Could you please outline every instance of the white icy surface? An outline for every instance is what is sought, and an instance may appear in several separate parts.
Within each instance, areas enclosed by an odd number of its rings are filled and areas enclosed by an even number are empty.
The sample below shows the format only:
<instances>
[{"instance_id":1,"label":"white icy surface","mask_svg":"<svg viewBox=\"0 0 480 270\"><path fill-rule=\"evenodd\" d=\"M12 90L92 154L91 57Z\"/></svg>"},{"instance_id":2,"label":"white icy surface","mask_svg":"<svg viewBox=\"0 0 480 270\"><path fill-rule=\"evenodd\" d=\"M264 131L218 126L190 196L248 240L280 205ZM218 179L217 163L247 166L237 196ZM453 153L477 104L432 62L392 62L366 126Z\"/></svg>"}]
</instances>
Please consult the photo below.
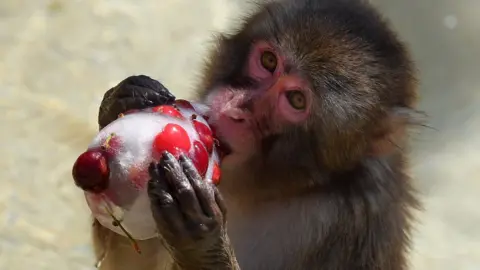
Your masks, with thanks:
<instances>
[{"instance_id":1,"label":"white icy surface","mask_svg":"<svg viewBox=\"0 0 480 270\"><path fill-rule=\"evenodd\" d=\"M150 209L150 203L148 197L146 185L140 186L136 185L129 176L132 168L145 172L151 162L155 161L153 143L156 135L162 132L167 124L176 124L180 126L188 133L191 147L189 151L192 155L194 141L201 141L190 119L192 114L197 114L196 121L207 123L196 111L179 108L184 118L180 119L153 112L149 109L129 114L117 119L102 129L95 137L90 145L89 149L101 147L112 134L121 142L116 148L115 155L111 156L108 161L110 170L109 188L104 192L99 194L85 192L86 200L94 215L102 225L120 234L125 235L124 231L118 226L113 225L113 220L106 208L120 220L123 226L133 238L143 240L157 236L156 227ZM210 159L205 179L210 179L214 161L219 161L215 148ZM127 204L115 202L108 197L112 193L123 201L128 200ZM128 201L131 197L133 201Z\"/></svg>"}]
</instances>

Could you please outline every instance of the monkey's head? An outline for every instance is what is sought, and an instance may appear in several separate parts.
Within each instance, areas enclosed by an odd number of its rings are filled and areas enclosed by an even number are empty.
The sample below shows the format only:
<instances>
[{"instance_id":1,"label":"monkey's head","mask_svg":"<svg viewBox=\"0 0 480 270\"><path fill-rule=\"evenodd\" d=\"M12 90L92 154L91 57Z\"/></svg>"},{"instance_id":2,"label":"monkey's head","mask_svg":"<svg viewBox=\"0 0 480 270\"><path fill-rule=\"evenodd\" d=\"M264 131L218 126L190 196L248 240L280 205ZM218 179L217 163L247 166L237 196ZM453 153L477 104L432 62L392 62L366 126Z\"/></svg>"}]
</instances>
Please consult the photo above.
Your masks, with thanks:
<instances>
[{"instance_id":1,"label":"monkey's head","mask_svg":"<svg viewBox=\"0 0 480 270\"><path fill-rule=\"evenodd\" d=\"M353 165L367 155L380 155L396 151L394 146L385 148L391 139L397 137L405 124L415 96L415 82L410 59L401 42L374 10L360 1L352 1L347 5L341 1L311 0L312 4L302 1L286 1L267 4L246 20L240 30L232 35L222 35L207 67L206 90L202 95L211 106L211 121L221 139L230 150L223 162L224 166L235 166L244 161L258 160L264 169L270 167L280 173L293 170L312 172L311 168L322 170L340 170Z\"/></svg>"}]
</instances>

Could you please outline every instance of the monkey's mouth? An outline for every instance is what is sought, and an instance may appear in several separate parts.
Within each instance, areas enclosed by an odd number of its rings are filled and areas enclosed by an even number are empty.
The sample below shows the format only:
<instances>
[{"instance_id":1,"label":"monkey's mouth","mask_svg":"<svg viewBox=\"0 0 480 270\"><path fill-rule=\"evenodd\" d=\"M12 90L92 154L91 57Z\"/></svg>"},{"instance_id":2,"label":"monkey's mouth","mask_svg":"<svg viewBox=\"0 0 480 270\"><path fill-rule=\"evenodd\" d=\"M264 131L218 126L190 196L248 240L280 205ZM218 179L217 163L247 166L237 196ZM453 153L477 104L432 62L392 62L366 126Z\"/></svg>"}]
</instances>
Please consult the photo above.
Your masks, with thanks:
<instances>
[{"instance_id":1,"label":"monkey's mouth","mask_svg":"<svg viewBox=\"0 0 480 270\"><path fill-rule=\"evenodd\" d=\"M233 153L231 146L229 144L222 140L217 138L217 145L220 159L222 160L227 156Z\"/></svg>"}]
</instances>

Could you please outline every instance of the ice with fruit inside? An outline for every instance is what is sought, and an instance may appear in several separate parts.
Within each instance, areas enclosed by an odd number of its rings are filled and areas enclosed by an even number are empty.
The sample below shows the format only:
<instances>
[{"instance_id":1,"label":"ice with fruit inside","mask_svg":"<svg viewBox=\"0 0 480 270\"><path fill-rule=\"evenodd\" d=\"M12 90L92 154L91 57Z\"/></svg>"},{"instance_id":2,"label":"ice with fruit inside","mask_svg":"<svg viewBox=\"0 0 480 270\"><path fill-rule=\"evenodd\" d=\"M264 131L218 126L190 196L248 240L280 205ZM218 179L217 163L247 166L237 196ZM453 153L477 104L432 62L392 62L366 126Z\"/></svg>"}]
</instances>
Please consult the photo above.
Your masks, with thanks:
<instances>
[{"instance_id":1,"label":"ice with fruit inside","mask_svg":"<svg viewBox=\"0 0 480 270\"><path fill-rule=\"evenodd\" d=\"M205 180L217 185L220 178L219 156L213 134L205 118L206 109L203 105L183 100L176 100L174 104L159 106L142 110L133 110L120 115L117 119L102 129L88 147L87 151L80 155L74 164L72 172L76 185L84 190L86 200L95 218L104 226L117 233L140 240L157 237L156 226L151 213L150 204L147 193L147 184L149 180L148 167L153 162L158 162L162 152L167 151L177 157L183 153L191 159L200 174Z\"/></svg>"}]
</instances>

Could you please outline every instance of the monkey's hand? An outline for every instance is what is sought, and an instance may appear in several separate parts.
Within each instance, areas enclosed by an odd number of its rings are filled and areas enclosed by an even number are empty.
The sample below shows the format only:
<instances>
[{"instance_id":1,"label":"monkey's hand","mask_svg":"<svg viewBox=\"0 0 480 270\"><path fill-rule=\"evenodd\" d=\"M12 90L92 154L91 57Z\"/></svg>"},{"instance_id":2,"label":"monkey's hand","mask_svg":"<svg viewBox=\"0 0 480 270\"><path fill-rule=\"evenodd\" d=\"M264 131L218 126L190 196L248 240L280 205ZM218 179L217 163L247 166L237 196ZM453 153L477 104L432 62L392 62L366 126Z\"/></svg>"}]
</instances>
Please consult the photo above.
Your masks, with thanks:
<instances>
[{"instance_id":1,"label":"monkey's hand","mask_svg":"<svg viewBox=\"0 0 480 270\"><path fill-rule=\"evenodd\" d=\"M173 102L175 98L163 84L145 75L140 75L136 76L131 76L123 80L116 86L106 92L101 103L99 111L98 122L101 129L117 118L119 114L134 109L142 109L153 106L168 104Z\"/></svg>"},{"instance_id":2,"label":"monkey's hand","mask_svg":"<svg viewBox=\"0 0 480 270\"><path fill-rule=\"evenodd\" d=\"M197 171L191 160L182 154L178 161L174 156L165 151L159 163L150 165L149 172L152 178L149 182L148 191L151 202L152 212L165 245L175 260L176 266L182 269L239 269L233 250L230 244L225 225L226 221L226 209L223 199L214 185L204 181Z\"/></svg>"}]
</instances>

